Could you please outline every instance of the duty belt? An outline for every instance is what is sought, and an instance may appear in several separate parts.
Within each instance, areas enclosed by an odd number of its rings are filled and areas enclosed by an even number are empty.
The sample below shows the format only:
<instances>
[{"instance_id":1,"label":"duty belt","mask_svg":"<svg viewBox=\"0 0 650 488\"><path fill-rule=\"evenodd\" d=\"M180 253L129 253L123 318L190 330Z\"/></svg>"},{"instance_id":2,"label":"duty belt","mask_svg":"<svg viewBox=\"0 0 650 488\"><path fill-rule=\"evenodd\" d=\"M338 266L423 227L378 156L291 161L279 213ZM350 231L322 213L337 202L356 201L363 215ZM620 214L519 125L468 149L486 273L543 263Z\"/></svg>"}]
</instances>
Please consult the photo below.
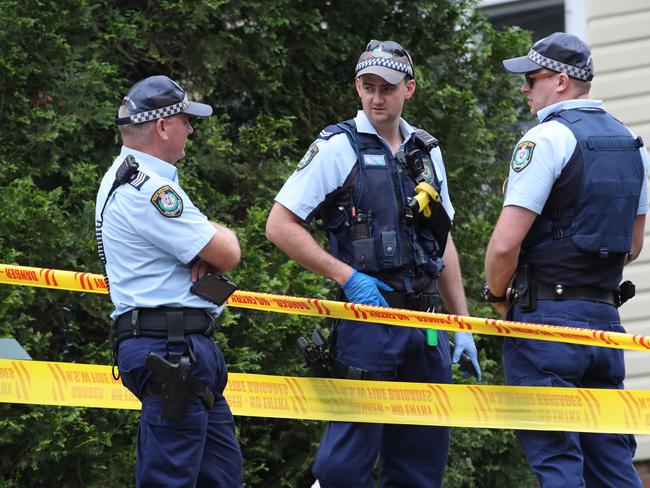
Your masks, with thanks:
<instances>
[{"instance_id":1,"label":"duty belt","mask_svg":"<svg viewBox=\"0 0 650 488\"><path fill-rule=\"evenodd\" d=\"M435 294L417 293L386 292L379 290L391 308L399 308L418 311L425 311L434 310L438 308L440 301L439 295Z\"/></svg>"},{"instance_id":2,"label":"duty belt","mask_svg":"<svg viewBox=\"0 0 650 488\"><path fill-rule=\"evenodd\" d=\"M190 308L161 307L157 308L138 308L119 316L114 322L110 335L113 357L112 373L115 380L120 377L114 373L117 365L117 348L120 341L135 337L166 338L168 351L164 357L155 352L150 352L145 361L145 369L151 371L152 375L146 386L145 395L149 394L157 396L160 400L164 418L175 421L184 419L188 402L195 396L199 397L209 410L213 407L215 399L214 392L198 378L192 374L192 364L197 361L191 347L185 340L185 335L195 333L209 335L213 332L216 322L204 309Z\"/></svg>"},{"instance_id":3,"label":"duty belt","mask_svg":"<svg viewBox=\"0 0 650 488\"><path fill-rule=\"evenodd\" d=\"M419 293L388 292L379 290L381 294L391 308L398 308L419 311L430 311L438 308L440 301L439 295L435 294ZM336 299L342 301L350 301L340 287L337 292Z\"/></svg>"},{"instance_id":4,"label":"duty belt","mask_svg":"<svg viewBox=\"0 0 650 488\"><path fill-rule=\"evenodd\" d=\"M111 341L114 349L123 340L134 337L144 337L182 339L185 334L199 333L207 336L212 334L216 325L214 318L204 309L189 308L159 307L157 308L138 308L119 316L114 322L111 335Z\"/></svg>"},{"instance_id":5,"label":"duty belt","mask_svg":"<svg viewBox=\"0 0 650 488\"><path fill-rule=\"evenodd\" d=\"M559 284L554 285L540 282L535 282L534 284L536 299L569 300L585 300L601 302L617 307L621 305L620 297L620 293L610 290L606 290L593 287L565 287Z\"/></svg>"}]
</instances>

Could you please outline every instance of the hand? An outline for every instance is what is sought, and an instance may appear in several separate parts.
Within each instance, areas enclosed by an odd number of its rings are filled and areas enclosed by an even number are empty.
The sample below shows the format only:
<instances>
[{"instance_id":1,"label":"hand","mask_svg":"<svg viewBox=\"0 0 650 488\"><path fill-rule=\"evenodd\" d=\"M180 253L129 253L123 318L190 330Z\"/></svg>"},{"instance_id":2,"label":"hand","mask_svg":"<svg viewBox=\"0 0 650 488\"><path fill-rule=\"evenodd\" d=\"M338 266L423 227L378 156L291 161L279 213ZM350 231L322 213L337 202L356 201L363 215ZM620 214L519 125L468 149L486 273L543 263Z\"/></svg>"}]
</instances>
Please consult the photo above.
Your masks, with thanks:
<instances>
[{"instance_id":1,"label":"hand","mask_svg":"<svg viewBox=\"0 0 650 488\"><path fill-rule=\"evenodd\" d=\"M510 307L510 303L506 301L504 302L498 302L492 303L493 308L500 314L502 318L505 318Z\"/></svg>"},{"instance_id":2,"label":"hand","mask_svg":"<svg viewBox=\"0 0 650 488\"><path fill-rule=\"evenodd\" d=\"M210 271L214 272L215 271L214 267L199 257L192 265L190 272L192 282L195 283L205 274Z\"/></svg>"},{"instance_id":3,"label":"hand","mask_svg":"<svg viewBox=\"0 0 650 488\"><path fill-rule=\"evenodd\" d=\"M456 332L454 341L455 345L452 361L454 363L458 363L463 352L465 352L469 357L478 374L477 381L481 382L481 370L478 361L478 353L471 333L463 332Z\"/></svg>"},{"instance_id":4,"label":"hand","mask_svg":"<svg viewBox=\"0 0 650 488\"><path fill-rule=\"evenodd\" d=\"M381 294L379 290L390 291L394 291L394 289L382 281L376 278L354 270L351 277L341 286L349 302L361 304L381 306L388 307L388 304Z\"/></svg>"}]
</instances>

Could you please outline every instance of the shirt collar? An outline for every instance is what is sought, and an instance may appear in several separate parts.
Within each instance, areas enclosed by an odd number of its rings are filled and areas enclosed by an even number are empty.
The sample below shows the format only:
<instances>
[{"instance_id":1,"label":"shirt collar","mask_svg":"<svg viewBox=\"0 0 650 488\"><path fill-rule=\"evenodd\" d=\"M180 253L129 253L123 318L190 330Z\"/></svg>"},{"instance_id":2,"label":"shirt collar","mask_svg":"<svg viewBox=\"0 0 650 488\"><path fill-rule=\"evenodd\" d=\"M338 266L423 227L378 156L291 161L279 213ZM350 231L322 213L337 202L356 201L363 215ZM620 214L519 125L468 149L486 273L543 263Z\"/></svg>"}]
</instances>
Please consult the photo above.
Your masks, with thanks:
<instances>
[{"instance_id":1,"label":"shirt collar","mask_svg":"<svg viewBox=\"0 0 650 488\"><path fill-rule=\"evenodd\" d=\"M555 103L544 108L537 112L537 117L540 123L544 121L551 113L561 110L580 108L584 108L603 109L603 104L601 100L583 99L572 99Z\"/></svg>"},{"instance_id":2,"label":"shirt collar","mask_svg":"<svg viewBox=\"0 0 650 488\"><path fill-rule=\"evenodd\" d=\"M122 146L119 161L121 161L129 154L133 155L139 165L139 170L147 170L143 172L153 173L159 176L178 182L177 167L151 155L137 150L132 149L126 146Z\"/></svg>"},{"instance_id":3,"label":"shirt collar","mask_svg":"<svg viewBox=\"0 0 650 488\"><path fill-rule=\"evenodd\" d=\"M381 138L377 133L375 128L370 121L363 110L359 110L354 120L356 127L358 132L363 133L372 134L376 135ZM406 122L403 118L400 118L400 130L405 141L407 141L411 138L415 131L412 126Z\"/></svg>"}]
</instances>

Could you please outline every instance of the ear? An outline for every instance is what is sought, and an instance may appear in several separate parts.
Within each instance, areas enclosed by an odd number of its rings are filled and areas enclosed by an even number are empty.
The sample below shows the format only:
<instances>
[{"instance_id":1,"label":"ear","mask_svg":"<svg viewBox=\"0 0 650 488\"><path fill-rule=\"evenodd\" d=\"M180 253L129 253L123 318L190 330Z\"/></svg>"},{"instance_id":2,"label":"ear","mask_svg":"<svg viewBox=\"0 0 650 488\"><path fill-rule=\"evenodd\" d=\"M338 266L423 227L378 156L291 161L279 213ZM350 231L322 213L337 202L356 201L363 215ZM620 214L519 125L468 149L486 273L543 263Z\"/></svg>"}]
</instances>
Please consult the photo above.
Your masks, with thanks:
<instances>
[{"instance_id":1,"label":"ear","mask_svg":"<svg viewBox=\"0 0 650 488\"><path fill-rule=\"evenodd\" d=\"M167 122L167 121L163 116L155 121L155 129L157 134L162 140L166 141L168 139Z\"/></svg>"},{"instance_id":2,"label":"ear","mask_svg":"<svg viewBox=\"0 0 650 488\"><path fill-rule=\"evenodd\" d=\"M571 85L571 80L567 74L565 73L560 73L558 78L557 91L560 92L565 92L570 89Z\"/></svg>"},{"instance_id":3,"label":"ear","mask_svg":"<svg viewBox=\"0 0 650 488\"><path fill-rule=\"evenodd\" d=\"M358 96L361 97L362 95L362 84L361 77L355 79L355 86Z\"/></svg>"},{"instance_id":4,"label":"ear","mask_svg":"<svg viewBox=\"0 0 650 488\"><path fill-rule=\"evenodd\" d=\"M410 79L406 84L407 93L406 94L406 99L410 99L413 95L415 91L416 87L416 83L415 79Z\"/></svg>"}]
</instances>

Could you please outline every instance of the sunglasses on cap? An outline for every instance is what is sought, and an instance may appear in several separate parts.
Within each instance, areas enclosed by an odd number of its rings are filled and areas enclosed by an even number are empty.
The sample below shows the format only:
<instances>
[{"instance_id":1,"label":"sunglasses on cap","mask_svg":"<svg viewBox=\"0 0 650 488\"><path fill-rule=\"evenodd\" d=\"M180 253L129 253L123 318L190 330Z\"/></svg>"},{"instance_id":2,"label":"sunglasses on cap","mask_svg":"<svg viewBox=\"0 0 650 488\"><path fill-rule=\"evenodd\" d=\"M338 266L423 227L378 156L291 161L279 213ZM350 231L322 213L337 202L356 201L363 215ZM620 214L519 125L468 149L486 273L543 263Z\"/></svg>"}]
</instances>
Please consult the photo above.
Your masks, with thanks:
<instances>
[{"instance_id":1,"label":"sunglasses on cap","mask_svg":"<svg viewBox=\"0 0 650 488\"><path fill-rule=\"evenodd\" d=\"M550 71L538 71L531 73L525 73L525 81L532 90L534 84L534 80L538 79L547 78L560 74L558 72Z\"/></svg>"},{"instance_id":2,"label":"sunglasses on cap","mask_svg":"<svg viewBox=\"0 0 650 488\"><path fill-rule=\"evenodd\" d=\"M381 41L372 39L367 45L365 51L367 52L371 52L380 47L385 52L398 56L407 57L407 58L412 68L414 66L410 55L407 50L402 47L399 43L392 41Z\"/></svg>"}]
</instances>

